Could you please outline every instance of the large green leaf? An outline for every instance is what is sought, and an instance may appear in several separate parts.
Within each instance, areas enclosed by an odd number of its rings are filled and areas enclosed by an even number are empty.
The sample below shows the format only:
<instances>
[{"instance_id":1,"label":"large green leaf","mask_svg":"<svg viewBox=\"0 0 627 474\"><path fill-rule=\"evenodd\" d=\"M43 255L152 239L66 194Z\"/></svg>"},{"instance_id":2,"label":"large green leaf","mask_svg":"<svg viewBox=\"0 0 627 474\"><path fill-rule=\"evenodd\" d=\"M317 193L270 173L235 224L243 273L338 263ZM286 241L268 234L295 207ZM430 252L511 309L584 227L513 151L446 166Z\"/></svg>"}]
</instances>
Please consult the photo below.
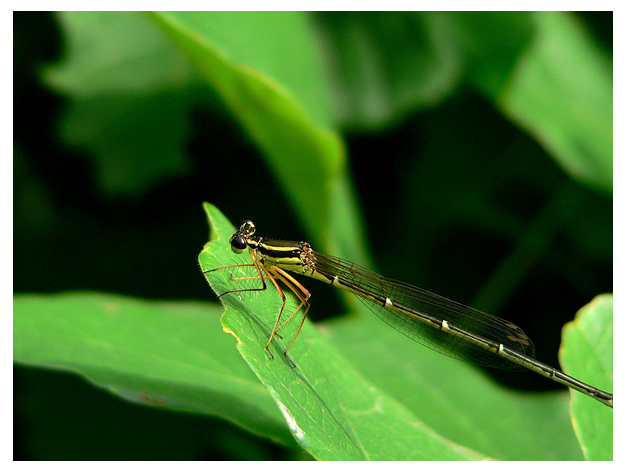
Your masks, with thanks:
<instances>
[{"instance_id":1,"label":"large green leaf","mask_svg":"<svg viewBox=\"0 0 627 474\"><path fill-rule=\"evenodd\" d=\"M505 113L537 139L566 171L574 178L608 194L612 193L613 179L613 101L612 62L591 40L584 30L570 14L561 12L539 12L534 14L536 37L517 65L509 83L495 98Z\"/></svg>"},{"instance_id":2,"label":"large green leaf","mask_svg":"<svg viewBox=\"0 0 627 474\"><path fill-rule=\"evenodd\" d=\"M293 334L289 325L282 332L282 339L276 338L270 349L275 356L271 358L265 348L280 301L275 291L252 291L226 294L222 298L227 308L222 320L225 329L236 337L239 351L266 387L283 413L294 436L302 447L320 460L475 459L483 457L480 453L464 448L442 437L418 419L401 404L378 387L371 385L310 323L305 322L297 342L289 352L298 365L294 367L281 353ZM216 208L206 203L205 207L212 224L212 238L198 258L204 271L247 262L246 255L234 255L227 241L235 229ZM250 288L255 282L233 279L253 276L249 267L230 267L206 273L209 282L219 295L232 288ZM284 312L289 315L295 304L292 300Z\"/></svg>"},{"instance_id":3,"label":"large green leaf","mask_svg":"<svg viewBox=\"0 0 627 474\"><path fill-rule=\"evenodd\" d=\"M18 363L73 371L125 398L137 402L223 417L263 436L286 443L291 442L288 429L305 449L320 459L580 459L582 455L569 421L566 395L523 395L501 388L472 367L429 350L394 332L367 312L321 325L322 332L307 322L290 352L295 367L281 354L295 332L296 321L282 329L271 345L273 360L264 349L281 302L274 290L266 291L237 292L222 296L227 309L222 318L223 329L237 337L238 349L259 379L258 381L233 349L233 340L218 329L219 306L195 303L148 303L121 296L81 293L50 296L21 295L14 298L14 359ZM611 384L599 378L598 371L611 374L611 326L607 321L587 326L580 314L575 329L575 341L567 335L562 357L577 361L567 369L585 380L611 390ZM588 459L606 459L611 456L611 410L586 396L573 401L577 431ZM212 221L212 238L199 257L203 270L248 262L247 256L232 253L227 242L234 228L213 206L205 205ZM206 273L214 289L220 294L230 289L253 288L260 280L233 280L254 275L251 267L229 268ZM598 300L586 310L607 306L606 300ZM290 298L286 315L296 308L294 298Z\"/></svg>"},{"instance_id":4,"label":"large green leaf","mask_svg":"<svg viewBox=\"0 0 627 474\"><path fill-rule=\"evenodd\" d=\"M110 194L135 195L143 192L165 177L184 173L189 165L183 153L186 121L185 113L189 105L190 97L188 88L192 77L190 64L142 14L135 12L62 12L57 15L66 36L67 50L66 57L58 64L44 70L44 80L55 89L69 96L69 106L63 118L61 129L62 136L67 143L88 153L88 157L94 160L96 178L103 191Z\"/></svg>"},{"instance_id":5,"label":"large green leaf","mask_svg":"<svg viewBox=\"0 0 627 474\"><path fill-rule=\"evenodd\" d=\"M458 443L499 459L580 459L586 448L584 443L579 447L575 438L566 393L535 395L517 393L500 387L473 367L431 351L390 330L371 315L358 319L334 320L324 325L324 332L331 337L346 358L369 379L399 400L418 417L442 435ZM581 404L582 416L594 419L594 425L590 430L604 450L611 449L612 423L612 410L599 402L573 391L573 405ZM590 372L575 370L565 364L565 371L587 382L611 391L612 385L605 380L606 367L590 366ZM593 349L588 343L573 342L571 346L584 360L594 360L601 347L611 350L611 342L599 340ZM604 363L611 359L611 353L603 356ZM575 429L580 423L574 418Z\"/></svg>"},{"instance_id":6,"label":"large green leaf","mask_svg":"<svg viewBox=\"0 0 627 474\"><path fill-rule=\"evenodd\" d=\"M567 395L523 395L501 388L473 367L426 349L385 326L370 314L358 314L321 325L322 331L334 344L307 322L289 353L298 368L292 368L282 353L294 334L294 328L287 325L269 346L275 358L270 358L265 350L281 301L274 290L235 292L222 296L227 308L223 320L224 329L236 335L239 350L280 406L296 438L304 448L319 459L454 459L461 455L460 446L465 446L467 455L506 459L581 459L582 454L570 423ZM260 288L253 267L231 267L251 262L247 254L235 255L229 248L228 239L235 229L215 207L205 204L212 226L212 239L199 256L204 271L229 266L206 274L218 295L230 290ZM289 300L284 314L290 314L296 307L295 301ZM311 301L315 312L315 294Z\"/></svg>"},{"instance_id":7,"label":"large green leaf","mask_svg":"<svg viewBox=\"0 0 627 474\"><path fill-rule=\"evenodd\" d=\"M563 332L563 343L560 349L560 362L569 373L595 386L610 392L613 390L613 295L600 295L577 313L575 320L565 326ZM575 431L580 441L586 460L613 460L613 412L591 402L589 398L577 392L573 392L571 410Z\"/></svg>"},{"instance_id":8,"label":"large green leaf","mask_svg":"<svg viewBox=\"0 0 627 474\"><path fill-rule=\"evenodd\" d=\"M329 72L336 95L337 108L341 121L349 127L381 128L420 110L440 103L462 86L469 86L487 96L507 117L534 137L567 173L579 181L610 194L612 189L613 116L612 93L612 63L572 13L556 12L327 12L317 14L315 18L324 35L327 54L332 67Z\"/></svg>"},{"instance_id":9,"label":"large green leaf","mask_svg":"<svg viewBox=\"0 0 627 474\"><path fill-rule=\"evenodd\" d=\"M483 89L499 89L509 76L513 65L532 34L532 25L529 13L513 12L324 12L316 13L314 17L323 34L328 62L332 67L329 72L336 94L336 106L340 119L346 127L381 128L401 119L414 112L440 103L471 77Z\"/></svg>"},{"instance_id":10,"label":"large green leaf","mask_svg":"<svg viewBox=\"0 0 627 474\"><path fill-rule=\"evenodd\" d=\"M283 443L293 443L271 398L234 349L231 338L220 330L219 319L222 309L216 304L182 302L149 303L123 296L88 293L67 293L53 296L19 295L14 297L14 361L23 364L72 371L80 374L92 382L130 401L162 407L218 416L232 421L254 432Z\"/></svg>"},{"instance_id":11,"label":"large green leaf","mask_svg":"<svg viewBox=\"0 0 627 474\"><path fill-rule=\"evenodd\" d=\"M227 61L252 69L274 81L299 103L317 125L330 127L333 122L322 62L317 50L313 29L308 20L307 13L294 11L218 11L206 12L194 11L192 12L172 12L156 14L162 17L176 19L181 25L194 31L216 48Z\"/></svg>"},{"instance_id":12,"label":"large green leaf","mask_svg":"<svg viewBox=\"0 0 627 474\"><path fill-rule=\"evenodd\" d=\"M187 56L262 151L275 175L306 225L310 235L327 248L338 248L341 242L359 241L361 236L353 230L350 237L339 236L340 231L349 232L346 223L358 221L351 184L347 172L344 146L339 136L322 122L320 112L312 113L275 78L266 75L274 69L267 67L267 61L252 60L241 45L235 49L233 40L226 42L220 19L230 22L237 22L237 16L201 16L173 13L151 13L151 17L169 35L176 46ZM266 15L244 15L246 35L240 38L243 42L258 41L249 31L264 30L265 26L252 24L262 21ZM301 44L306 32L299 15L282 16L296 28L296 37ZM345 248L355 260L364 261L366 256L357 253L364 245L355 245ZM269 52L279 61L276 52L283 50L280 44ZM320 74L314 70L309 80L319 80ZM307 61L301 57L295 64L302 64ZM289 47L287 57L296 53ZM360 225L353 225L353 229L361 229ZM265 22L277 27L276 22ZM307 47L300 54L307 54ZM261 65L265 70L256 70Z\"/></svg>"}]
</instances>

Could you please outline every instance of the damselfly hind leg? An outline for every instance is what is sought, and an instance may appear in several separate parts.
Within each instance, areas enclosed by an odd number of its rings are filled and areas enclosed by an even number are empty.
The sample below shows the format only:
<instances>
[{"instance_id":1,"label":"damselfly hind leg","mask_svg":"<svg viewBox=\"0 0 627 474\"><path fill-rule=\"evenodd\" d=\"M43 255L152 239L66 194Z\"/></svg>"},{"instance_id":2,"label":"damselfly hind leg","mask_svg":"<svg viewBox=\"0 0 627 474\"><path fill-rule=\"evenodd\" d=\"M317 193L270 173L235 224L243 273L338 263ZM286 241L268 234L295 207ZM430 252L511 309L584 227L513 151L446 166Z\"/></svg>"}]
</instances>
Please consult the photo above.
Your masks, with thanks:
<instances>
[{"instance_id":1,"label":"damselfly hind leg","mask_svg":"<svg viewBox=\"0 0 627 474\"><path fill-rule=\"evenodd\" d=\"M301 330L310 307L310 305L308 301L311 295L309 291L302 285L284 270L276 266L273 270L274 277L284 283L299 300L300 304L288 318L279 326L277 330L282 329L303 307L305 308L299 325L296 333L287 347L283 352L292 367L295 368L296 366L288 355L288 351L294 343Z\"/></svg>"},{"instance_id":2,"label":"damselfly hind leg","mask_svg":"<svg viewBox=\"0 0 627 474\"><path fill-rule=\"evenodd\" d=\"M278 331L282 329L294 316L300 312L301 308L305 307L303 318L293 339L283 353L290 366L295 369L296 365L288 355L288 351L298 335L305 319L310 305L307 301L311 294L297 281L283 270L277 267L273 267L267 268L263 266L261 268L266 274L277 290L282 300L282 303L269 339L266 345L266 349L269 354L273 358L272 352L270 350L270 346L275 335L282 338ZM286 306L287 300L286 296L278 282L282 282L301 302L288 318L281 324L281 320Z\"/></svg>"}]
</instances>

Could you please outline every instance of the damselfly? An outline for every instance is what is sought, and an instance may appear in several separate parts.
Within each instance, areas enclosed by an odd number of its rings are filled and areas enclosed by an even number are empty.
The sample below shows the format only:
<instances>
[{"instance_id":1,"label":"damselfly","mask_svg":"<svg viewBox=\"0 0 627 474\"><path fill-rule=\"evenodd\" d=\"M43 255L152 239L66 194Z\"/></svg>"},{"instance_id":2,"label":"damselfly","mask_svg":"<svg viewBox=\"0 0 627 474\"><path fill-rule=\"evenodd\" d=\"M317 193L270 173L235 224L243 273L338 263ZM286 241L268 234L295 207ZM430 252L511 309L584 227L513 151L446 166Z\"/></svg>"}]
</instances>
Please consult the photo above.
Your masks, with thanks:
<instances>
[{"instance_id":1,"label":"damselfly","mask_svg":"<svg viewBox=\"0 0 627 474\"><path fill-rule=\"evenodd\" d=\"M248 247L252 263L224 266L206 272L236 267L254 267L257 276L233 279L259 280L260 287L228 290L220 295L248 291L263 291L267 289L266 277L276 289L283 301L265 349L271 357L270 345L274 337L288 322L301 313L297 331L283 352L286 356L297 337L309 311L310 292L288 272L313 278L357 295L367 306L385 322L408 337L432 349L452 357L467 360L479 365L515 370L528 369L587 395L613 408L613 395L576 379L535 359L533 343L518 326L489 314L471 308L403 282L385 278L365 268L337 257L329 256L313 250L309 243L268 239L255 235L256 228L252 221L245 221L230 239L231 249L241 255ZM299 306L281 323L286 303L286 297L278 282L282 282L298 299Z\"/></svg>"}]
</instances>

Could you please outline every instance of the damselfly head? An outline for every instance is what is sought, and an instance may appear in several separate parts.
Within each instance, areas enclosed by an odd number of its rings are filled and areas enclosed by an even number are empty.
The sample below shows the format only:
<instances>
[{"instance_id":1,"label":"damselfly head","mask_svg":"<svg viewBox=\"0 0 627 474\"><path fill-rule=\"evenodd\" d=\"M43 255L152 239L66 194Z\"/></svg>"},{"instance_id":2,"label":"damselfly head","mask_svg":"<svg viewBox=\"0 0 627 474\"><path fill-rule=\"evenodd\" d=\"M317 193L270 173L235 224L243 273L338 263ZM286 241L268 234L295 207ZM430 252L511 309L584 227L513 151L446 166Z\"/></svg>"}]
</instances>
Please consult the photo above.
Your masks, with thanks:
<instances>
[{"instance_id":1,"label":"damselfly head","mask_svg":"<svg viewBox=\"0 0 627 474\"><path fill-rule=\"evenodd\" d=\"M249 220L243 222L238 231L231 237L230 242L233 253L239 254L243 253L246 248L248 244L248 237L252 236L256 230L255 226L253 222Z\"/></svg>"}]
</instances>

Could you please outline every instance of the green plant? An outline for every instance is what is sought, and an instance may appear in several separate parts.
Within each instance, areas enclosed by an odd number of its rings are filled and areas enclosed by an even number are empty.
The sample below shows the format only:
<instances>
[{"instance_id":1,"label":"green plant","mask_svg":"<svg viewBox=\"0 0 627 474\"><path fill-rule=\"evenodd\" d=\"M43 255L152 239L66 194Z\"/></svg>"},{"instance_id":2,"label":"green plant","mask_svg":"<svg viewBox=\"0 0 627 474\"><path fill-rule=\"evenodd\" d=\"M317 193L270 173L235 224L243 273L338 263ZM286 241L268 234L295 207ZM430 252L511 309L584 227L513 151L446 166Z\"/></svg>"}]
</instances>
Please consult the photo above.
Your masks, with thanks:
<instances>
[{"instance_id":1,"label":"green plant","mask_svg":"<svg viewBox=\"0 0 627 474\"><path fill-rule=\"evenodd\" d=\"M494 313L503 308L541 255L557 252L562 271L577 284L584 280L562 248L577 248L584 261L611 257L611 224L603 217L612 188L611 62L578 26L573 15L558 13L455 14L451 13L308 15L300 13L188 13L67 13L60 15L71 53L62 65L45 69L45 82L73 98L60 130L67 143L89 152L99 189L108 197L141 196L165 177L185 175L191 166L182 150L188 133L184 113L192 102L212 105L235 119L264 159L279 187L279 200L271 196L273 185L250 170L251 163L236 154L203 149L213 160L238 162L238 175L202 175L222 209L235 199L282 217L292 211L305 229L283 237L314 241L317 248L373 267L365 241L364 213L374 241L383 242L380 261L422 270L434 260L443 279L484 280L474 304ZM243 361L217 323L223 308L216 303L148 302L116 295L74 292L60 295L17 295L14 300L14 360L21 364L72 371L126 399L145 404L221 417L264 437L292 447L296 441L320 459L611 459L612 411L575 393L571 408L579 443L570 422L567 394L523 395L501 387L476 369L423 349L353 308L345 318L321 324L322 332L308 323L293 349L298 370L265 358L263 326L249 316L272 313L272 301L252 311L246 299L235 309L230 300L222 325L237 336ZM381 150L364 212L358 204L341 129L376 134L402 127L418 109L430 117L409 160L401 164L400 179L387 181L394 150ZM574 331L589 341L564 341L562 365L577 377L611 390L611 297L602 295L580 312ZM489 122L485 138L458 125L480 120L456 108L454 97L460 89L471 89L533 139L502 141L503 126ZM447 257L458 249L445 229L476 226L459 240L480 234L492 258L492 247L501 247L492 278L465 270L472 258ZM214 238L199 257L204 270L233 258L225 242L234 228L214 206L206 205ZM574 354L600 361L589 374ZM537 164L548 156L558 165L539 175ZM384 274L419 283L428 273L415 275ZM154 273L164 263L151 255L145 266ZM544 313L552 313L552 296L538 301ZM512 166L484 156L492 149ZM370 164L353 156L358 172ZM411 235L411 242L397 242L398 236ZM395 202L385 195L401 189ZM492 266L481 256L479 269ZM446 274L453 262L465 263Z\"/></svg>"}]
</instances>

